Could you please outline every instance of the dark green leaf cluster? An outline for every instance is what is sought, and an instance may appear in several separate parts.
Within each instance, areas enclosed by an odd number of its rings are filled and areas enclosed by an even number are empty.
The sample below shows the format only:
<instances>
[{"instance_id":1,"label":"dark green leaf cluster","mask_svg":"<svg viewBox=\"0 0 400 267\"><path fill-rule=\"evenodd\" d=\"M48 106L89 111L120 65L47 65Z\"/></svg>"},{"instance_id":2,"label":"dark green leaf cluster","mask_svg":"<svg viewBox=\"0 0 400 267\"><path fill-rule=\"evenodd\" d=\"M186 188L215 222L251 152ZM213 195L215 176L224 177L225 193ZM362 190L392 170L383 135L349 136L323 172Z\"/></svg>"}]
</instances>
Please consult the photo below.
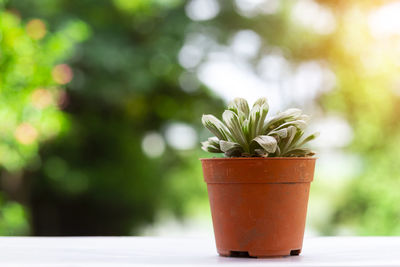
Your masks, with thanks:
<instances>
[{"instance_id":1,"label":"dark green leaf cluster","mask_svg":"<svg viewBox=\"0 0 400 267\"><path fill-rule=\"evenodd\" d=\"M308 136L304 138L304 129L306 128L309 117L303 114L301 110L297 109L289 109L274 116L268 119L267 116L269 110L269 106L266 98L261 98L256 101L250 111L249 105L246 100L241 98L236 98L228 105L228 109L223 112L222 121L212 115L203 115L202 120L203 125L215 135L202 143L202 149L208 152L215 153L223 153L228 157L302 157L313 156L315 152L303 147L308 142L316 138L318 134L316 133Z\"/></svg>"}]
</instances>

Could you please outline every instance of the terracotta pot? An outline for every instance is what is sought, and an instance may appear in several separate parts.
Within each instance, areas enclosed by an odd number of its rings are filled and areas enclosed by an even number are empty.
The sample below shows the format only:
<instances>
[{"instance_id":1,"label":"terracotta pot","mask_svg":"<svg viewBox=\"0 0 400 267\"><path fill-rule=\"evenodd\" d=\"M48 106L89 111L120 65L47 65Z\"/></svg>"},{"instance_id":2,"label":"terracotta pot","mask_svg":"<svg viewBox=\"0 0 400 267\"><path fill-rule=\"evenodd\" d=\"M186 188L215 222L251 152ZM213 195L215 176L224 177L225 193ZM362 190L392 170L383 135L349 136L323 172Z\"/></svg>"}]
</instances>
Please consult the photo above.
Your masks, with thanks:
<instances>
[{"instance_id":1,"label":"terracotta pot","mask_svg":"<svg viewBox=\"0 0 400 267\"><path fill-rule=\"evenodd\" d=\"M204 178L207 184L217 249L219 254L223 256L239 256L262 257L293 255L299 255L302 248L310 184L314 177L315 158L215 158L211 159L201 159L203 168Z\"/></svg>"}]
</instances>

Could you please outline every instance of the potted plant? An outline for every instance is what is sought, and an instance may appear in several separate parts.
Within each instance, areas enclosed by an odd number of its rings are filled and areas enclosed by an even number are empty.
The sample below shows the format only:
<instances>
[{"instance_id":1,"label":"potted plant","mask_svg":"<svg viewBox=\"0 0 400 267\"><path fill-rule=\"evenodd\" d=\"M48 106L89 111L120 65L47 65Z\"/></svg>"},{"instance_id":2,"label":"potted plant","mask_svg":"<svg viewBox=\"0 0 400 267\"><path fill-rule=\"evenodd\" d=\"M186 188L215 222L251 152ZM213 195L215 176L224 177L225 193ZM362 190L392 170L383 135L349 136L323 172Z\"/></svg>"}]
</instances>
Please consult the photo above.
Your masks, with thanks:
<instances>
[{"instance_id":1,"label":"potted plant","mask_svg":"<svg viewBox=\"0 0 400 267\"><path fill-rule=\"evenodd\" d=\"M218 253L223 256L240 256L261 257L295 255L299 255L302 248L310 183L313 179L315 163L314 153L303 146L317 136L315 133L304 138L304 130L309 119L308 115L303 115L300 109L289 109L267 119L267 115L269 108L266 98L261 98L256 101L251 110L246 100L237 97L223 113L221 121L212 115L203 115L202 120L203 125L215 135L202 143L202 150L213 153L224 153L225 158L201 159L205 181L207 186L210 203L216 243Z\"/></svg>"}]
</instances>

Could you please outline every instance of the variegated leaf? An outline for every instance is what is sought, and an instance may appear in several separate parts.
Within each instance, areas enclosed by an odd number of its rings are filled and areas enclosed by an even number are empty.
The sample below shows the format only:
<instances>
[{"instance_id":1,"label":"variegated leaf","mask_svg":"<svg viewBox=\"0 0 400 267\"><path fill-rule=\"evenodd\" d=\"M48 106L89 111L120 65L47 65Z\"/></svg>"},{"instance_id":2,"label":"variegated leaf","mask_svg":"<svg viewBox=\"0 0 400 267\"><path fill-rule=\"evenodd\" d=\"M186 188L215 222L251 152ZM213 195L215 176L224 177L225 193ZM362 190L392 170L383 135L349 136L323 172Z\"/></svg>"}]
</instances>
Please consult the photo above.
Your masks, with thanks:
<instances>
[{"instance_id":1,"label":"variegated leaf","mask_svg":"<svg viewBox=\"0 0 400 267\"><path fill-rule=\"evenodd\" d=\"M254 104L250 113L249 124L249 139L253 139L259 135L261 135L263 132L264 123L269 110L269 106L266 99L264 98L260 98Z\"/></svg>"},{"instance_id":2,"label":"variegated leaf","mask_svg":"<svg viewBox=\"0 0 400 267\"><path fill-rule=\"evenodd\" d=\"M297 119L305 121L307 124L310 120L310 116L304 114L298 117L300 118Z\"/></svg>"},{"instance_id":3,"label":"variegated leaf","mask_svg":"<svg viewBox=\"0 0 400 267\"><path fill-rule=\"evenodd\" d=\"M235 141L242 146L245 152L248 152L248 145L247 140L238 116L234 112L230 110L226 110L223 114L223 120L230 132Z\"/></svg>"},{"instance_id":4,"label":"variegated leaf","mask_svg":"<svg viewBox=\"0 0 400 267\"><path fill-rule=\"evenodd\" d=\"M264 135L260 135L253 139L253 141L257 142L267 153L274 153L276 150L277 146L277 142L275 138L270 136Z\"/></svg>"},{"instance_id":5,"label":"variegated leaf","mask_svg":"<svg viewBox=\"0 0 400 267\"><path fill-rule=\"evenodd\" d=\"M278 143L275 153L275 156L280 157L281 155L281 151Z\"/></svg>"},{"instance_id":6,"label":"variegated leaf","mask_svg":"<svg viewBox=\"0 0 400 267\"><path fill-rule=\"evenodd\" d=\"M263 128L264 133L267 133L272 130L278 127L282 124L291 121L299 119L302 114L302 110L293 108L287 110L283 112L278 113L278 114L267 121L264 125L264 130Z\"/></svg>"},{"instance_id":7,"label":"variegated leaf","mask_svg":"<svg viewBox=\"0 0 400 267\"><path fill-rule=\"evenodd\" d=\"M222 152L226 152L232 150L243 150L239 143L232 142L228 141L220 140L219 144Z\"/></svg>"},{"instance_id":8,"label":"variegated leaf","mask_svg":"<svg viewBox=\"0 0 400 267\"><path fill-rule=\"evenodd\" d=\"M209 141L205 141L201 143L202 145L201 149L207 152L216 153L222 153L222 152L219 147L218 145L218 147L214 145L210 144L210 142Z\"/></svg>"},{"instance_id":9,"label":"variegated leaf","mask_svg":"<svg viewBox=\"0 0 400 267\"><path fill-rule=\"evenodd\" d=\"M289 150L293 149L294 148L299 146L297 145L299 141L303 136L304 135L304 131L299 129L298 128L294 138L293 139L288 149Z\"/></svg>"},{"instance_id":10,"label":"variegated leaf","mask_svg":"<svg viewBox=\"0 0 400 267\"><path fill-rule=\"evenodd\" d=\"M219 144L220 140L216 137L209 137L211 138L207 138L209 139L207 140L210 144L219 148Z\"/></svg>"},{"instance_id":11,"label":"variegated leaf","mask_svg":"<svg viewBox=\"0 0 400 267\"><path fill-rule=\"evenodd\" d=\"M306 157L315 155L315 152L312 151L308 149L302 148L299 148L291 150L287 152L286 152L284 156L289 157Z\"/></svg>"},{"instance_id":12,"label":"variegated leaf","mask_svg":"<svg viewBox=\"0 0 400 267\"><path fill-rule=\"evenodd\" d=\"M243 152L244 152L242 146L239 145L239 144L232 142L222 140L221 139L220 144L221 151L223 151L227 157L232 157L236 156L237 157L242 156Z\"/></svg>"},{"instance_id":13,"label":"variegated leaf","mask_svg":"<svg viewBox=\"0 0 400 267\"><path fill-rule=\"evenodd\" d=\"M283 147L282 145L281 150L282 154L285 154L290 147L291 144L297 133L297 128L294 126L290 126L287 128L288 134L287 138L283 140Z\"/></svg>"},{"instance_id":14,"label":"variegated leaf","mask_svg":"<svg viewBox=\"0 0 400 267\"><path fill-rule=\"evenodd\" d=\"M254 106L258 105L260 106L264 106L264 105L268 106L268 102L267 98L263 97L261 98L260 98L252 105Z\"/></svg>"},{"instance_id":15,"label":"variegated leaf","mask_svg":"<svg viewBox=\"0 0 400 267\"><path fill-rule=\"evenodd\" d=\"M268 133L270 134L267 135L274 136L278 136L280 138L286 138L288 134L287 128L285 128L278 130L274 130Z\"/></svg>"},{"instance_id":16,"label":"variegated leaf","mask_svg":"<svg viewBox=\"0 0 400 267\"><path fill-rule=\"evenodd\" d=\"M308 136L302 141L301 142L298 146L299 147L300 147L313 140L319 136L320 135L319 132L317 132Z\"/></svg>"},{"instance_id":17,"label":"variegated leaf","mask_svg":"<svg viewBox=\"0 0 400 267\"><path fill-rule=\"evenodd\" d=\"M205 127L209 130L220 140L230 140L230 136L229 131L225 125L218 119L212 115L203 115L202 118L202 122Z\"/></svg>"},{"instance_id":18,"label":"variegated leaf","mask_svg":"<svg viewBox=\"0 0 400 267\"><path fill-rule=\"evenodd\" d=\"M248 104L246 100L242 98L236 98L228 104L228 109L233 111L238 115L241 120L242 121L243 121L249 117L250 110Z\"/></svg>"},{"instance_id":19,"label":"variegated leaf","mask_svg":"<svg viewBox=\"0 0 400 267\"><path fill-rule=\"evenodd\" d=\"M293 121L287 122L280 125L279 127L275 128L275 131L278 130L285 128L288 128L290 126L294 126L299 129L302 130L306 128L307 124L305 121L301 120L295 120Z\"/></svg>"}]
</instances>

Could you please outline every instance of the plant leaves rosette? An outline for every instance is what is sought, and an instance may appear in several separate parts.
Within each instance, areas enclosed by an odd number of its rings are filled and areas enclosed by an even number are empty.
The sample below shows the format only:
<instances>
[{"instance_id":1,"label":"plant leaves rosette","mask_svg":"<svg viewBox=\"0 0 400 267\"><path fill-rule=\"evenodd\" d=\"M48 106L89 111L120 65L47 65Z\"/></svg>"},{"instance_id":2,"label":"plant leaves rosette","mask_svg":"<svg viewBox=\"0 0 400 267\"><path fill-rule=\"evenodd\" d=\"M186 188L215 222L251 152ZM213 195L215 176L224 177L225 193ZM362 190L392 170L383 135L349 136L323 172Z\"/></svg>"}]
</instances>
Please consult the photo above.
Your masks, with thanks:
<instances>
[{"instance_id":1,"label":"plant leaves rosette","mask_svg":"<svg viewBox=\"0 0 400 267\"><path fill-rule=\"evenodd\" d=\"M291 108L272 117L267 118L269 106L266 98L261 98L256 101L250 111L249 105L246 100L241 98L237 98L228 104L228 109L223 112L222 121L212 115L203 115L202 120L203 125L215 135L202 143L202 150L213 153L223 153L227 157L306 157L313 156L315 153L309 149L304 147L304 145L318 136L317 132L304 138L304 131L309 120L309 116L303 114L300 109Z\"/></svg>"}]
</instances>

